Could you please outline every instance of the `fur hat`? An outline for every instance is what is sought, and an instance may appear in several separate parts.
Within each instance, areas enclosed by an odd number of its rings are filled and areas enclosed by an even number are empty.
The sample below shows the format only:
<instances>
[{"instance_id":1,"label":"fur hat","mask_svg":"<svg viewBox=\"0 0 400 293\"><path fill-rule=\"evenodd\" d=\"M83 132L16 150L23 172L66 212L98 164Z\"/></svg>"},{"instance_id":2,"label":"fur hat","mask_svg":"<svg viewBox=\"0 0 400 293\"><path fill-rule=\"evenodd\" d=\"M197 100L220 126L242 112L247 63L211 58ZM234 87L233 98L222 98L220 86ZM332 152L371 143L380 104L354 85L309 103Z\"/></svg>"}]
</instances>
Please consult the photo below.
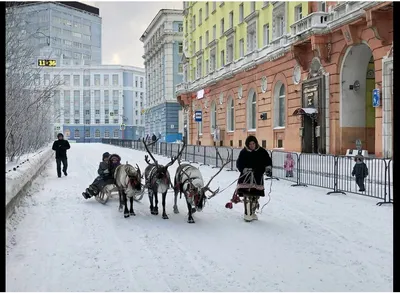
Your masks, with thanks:
<instances>
[{"instance_id":1,"label":"fur hat","mask_svg":"<svg viewBox=\"0 0 400 293\"><path fill-rule=\"evenodd\" d=\"M249 147L249 143L253 141L256 145L256 150L259 146L259 145L258 141L256 137L252 135L251 135L247 137L245 143L245 145L248 149Z\"/></svg>"}]
</instances>

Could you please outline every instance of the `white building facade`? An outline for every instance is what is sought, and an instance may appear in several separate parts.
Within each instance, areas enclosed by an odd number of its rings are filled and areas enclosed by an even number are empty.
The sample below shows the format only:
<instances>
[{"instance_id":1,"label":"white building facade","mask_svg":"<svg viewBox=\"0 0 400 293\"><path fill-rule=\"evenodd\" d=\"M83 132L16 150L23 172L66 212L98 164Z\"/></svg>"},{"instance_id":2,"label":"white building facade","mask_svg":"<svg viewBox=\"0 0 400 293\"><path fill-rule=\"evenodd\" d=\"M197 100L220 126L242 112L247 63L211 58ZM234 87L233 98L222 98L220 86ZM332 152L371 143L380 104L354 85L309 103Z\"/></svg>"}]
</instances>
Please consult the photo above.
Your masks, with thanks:
<instances>
[{"instance_id":1,"label":"white building facade","mask_svg":"<svg viewBox=\"0 0 400 293\"><path fill-rule=\"evenodd\" d=\"M144 136L144 122L142 111L145 106L145 86L144 69L130 66L104 65L97 66L65 66L57 68L45 68L35 80L36 84L48 85L50 82L59 80L61 85L53 92L54 110L54 131L64 133L65 137L80 142L97 142L104 138L137 139Z\"/></svg>"},{"instance_id":2,"label":"white building facade","mask_svg":"<svg viewBox=\"0 0 400 293\"><path fill-rule=\"evenodd\" d=\"M78 2L15 2L14 6L18 7L18 21L24 21L21 27L26 35L28 40L35 49L34 54L36 58L57 59L57 65L100 65L102 56L101 43L102 22L98 8Z\"/></svg>"},{"instance_id":3,"label":"white building facade","mask_svg":"<svg viewBox=\"0 0 400 293\"><path fill-rule=\"evenodd\" d=\"M183 74L181 63L183 49L182 45L183 35L183 17L182 10L168 9L161 9L152 21L140 39L144 44L144 54L146 77L146 105L145 116L146 134L150 135L155 134L163 141L170 142L174 142L182 139L182 133L179 128L179 119L181 107L177 101L175 95L175 89L176 85L182 82Z\"/></svg>"}]
</instances>

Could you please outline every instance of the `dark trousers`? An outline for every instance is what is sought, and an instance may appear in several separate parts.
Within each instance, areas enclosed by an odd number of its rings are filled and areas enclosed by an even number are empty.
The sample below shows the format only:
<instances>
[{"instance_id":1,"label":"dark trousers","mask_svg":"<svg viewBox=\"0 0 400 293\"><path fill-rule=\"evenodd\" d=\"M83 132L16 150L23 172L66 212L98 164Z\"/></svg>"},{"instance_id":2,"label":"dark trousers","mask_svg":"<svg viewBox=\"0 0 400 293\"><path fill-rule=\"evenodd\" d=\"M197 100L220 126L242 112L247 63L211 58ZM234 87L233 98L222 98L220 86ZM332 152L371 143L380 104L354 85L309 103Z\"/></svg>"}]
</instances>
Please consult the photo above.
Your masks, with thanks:
<instances>
[{"instance_id":1,"label":"dark trousers","mask_svg":"<svg viewBox=\"0 0 400 293\"><path fill-rule=\"evenodd\" d=\"M359 187L360 190L363 191L365 190L364 179L364 177L356 177L356 183Z\"/></svg>"},{"instance_id":2,"label":"dark trousers","mask_svg":"<svg viewBox=\"0 0 400 293\"><path fill-rule=\"evenodd\" d=\"M67 170L68 165L67 158L56 158L57 170L58 177L59 176L61 176L61 163L63 164L63 168L62 171L65 173Z\"/></svg>"},{"instance_id":3,"label":"dark trousers","mask_svg":"<svg viewBox=\"0 0 400 293\"><path fill-rule=\"evenodd\" d=\"M89 191L90 189L92 192L92 194L97 195L106 185L115 183L114 182L114 178L104 178L100 176L98 176L89 187Z\"/></svg>"}]
</instances>

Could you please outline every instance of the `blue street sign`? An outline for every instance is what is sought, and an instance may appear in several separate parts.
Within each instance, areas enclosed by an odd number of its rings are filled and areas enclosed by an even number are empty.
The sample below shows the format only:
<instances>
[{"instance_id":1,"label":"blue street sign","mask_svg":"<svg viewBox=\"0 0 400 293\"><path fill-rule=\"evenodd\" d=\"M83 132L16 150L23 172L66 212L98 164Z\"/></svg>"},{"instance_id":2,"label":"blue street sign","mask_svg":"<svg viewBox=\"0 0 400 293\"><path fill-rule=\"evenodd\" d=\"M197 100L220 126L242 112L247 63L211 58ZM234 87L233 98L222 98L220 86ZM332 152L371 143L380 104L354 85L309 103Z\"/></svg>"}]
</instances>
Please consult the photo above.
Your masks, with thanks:
<instances>
[{"instance_id":1,"label":"blue street sign","mask_svg":"<svg viewBox=\"0 0 400 293\"><path fill-rule=\"evenodd\" d=\"M374 107L379 107L380 105L380 93L379 89L374 89L372 92L372 96L373 102L372 100L373 106Z\"/></svg>"},{"instance_id":2,"label":"blue street sign","mask_svg":"<svg viewBox=\"0 0 400 293\"><path fill-rule=\"evenodd\" d=\"M198 122L202 122L202 111L195 111L195 121Z\"/></svg>"}]
</instances>

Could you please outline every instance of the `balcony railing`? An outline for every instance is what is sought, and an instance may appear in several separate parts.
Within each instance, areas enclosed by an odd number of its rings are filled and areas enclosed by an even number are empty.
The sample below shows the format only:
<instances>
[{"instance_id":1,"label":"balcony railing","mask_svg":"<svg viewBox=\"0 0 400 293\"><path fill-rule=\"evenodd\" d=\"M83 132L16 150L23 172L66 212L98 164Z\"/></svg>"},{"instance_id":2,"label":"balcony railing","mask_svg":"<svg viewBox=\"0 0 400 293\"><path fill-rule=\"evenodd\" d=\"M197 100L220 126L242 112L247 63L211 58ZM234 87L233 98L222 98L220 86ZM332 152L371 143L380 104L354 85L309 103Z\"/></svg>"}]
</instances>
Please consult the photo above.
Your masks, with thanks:
<instances>
[{"instance_id":1,"label":"balcony railing","mask_svg":"<svg viewBox=\"0 0 400 293\"><path fill-rule=\"evenodd\" d=\"M290 26L292 36L297 36L295 35L303 34L309 31L317 29L323 29L327 27L327 24L329 13L321 12L315 12L294 23L294 24Z\"/></svg>"}]
</instances>

